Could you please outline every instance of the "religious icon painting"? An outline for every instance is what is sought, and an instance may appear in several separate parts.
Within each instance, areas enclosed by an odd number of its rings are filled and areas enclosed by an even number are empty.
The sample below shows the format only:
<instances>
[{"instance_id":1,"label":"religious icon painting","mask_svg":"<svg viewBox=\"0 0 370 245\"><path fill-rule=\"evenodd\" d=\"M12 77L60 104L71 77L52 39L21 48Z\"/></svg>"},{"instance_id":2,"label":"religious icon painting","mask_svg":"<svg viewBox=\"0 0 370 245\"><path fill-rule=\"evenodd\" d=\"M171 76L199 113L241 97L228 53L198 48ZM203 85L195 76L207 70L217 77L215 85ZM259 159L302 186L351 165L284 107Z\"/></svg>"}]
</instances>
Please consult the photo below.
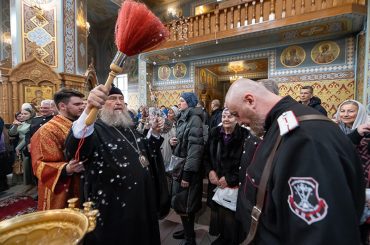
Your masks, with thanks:
<instances>
[{"instance_id":1,"label":"religious icon painting","mask_svg":"<svg viewBox=\"0 0 370 245\"><path fill-rule=\"evenodd\" d=\"M24 101L28 103L32 103L36 107L41 105L41 101L47 99L51 99L53 98L54 90L54 86L52 85L32 86L34 85L25 85L24 88Z\"/></svg>"},{"instance_id":2,"label":"religious icon painting","mask_svg":"<svg viewBox=\"0 0 370 245\"><path fill-rule=\"evenodd\" d=\"M285 66L286 67L296 67L302 64L306 57L306 53L304 49L302 47L295 45L294 46L290 46L284 49L280 57L281 64Z\"/></svg>"},{"instance_id":3,"label":"religious icon painting","mask_svg":"<svg viewBox=\"0 0 370 245\"><path fill-rule=\"evenodd\" d=\"M315 45L311 51L311 60L317 64L327 64L331 63L336 60L339 55L340 51L340 47L339 46L336 42L332 41L325 41L319 43Z\"/></svg>"},{"instance_id":4,"label":"religious icon painting","mask_svg":"<svg viewBox=\"0 0 370 245\"><path fill-rule=\"evenodd\" d=\"M170 76L171 72L171 70L169 66L165 65L161 66L160 66L158 70L158 78L161 80L168 80Z\"/></svg>"},{"instance_id":5,"label":"religious icon painting","mask_svg":"<svg viewBox=\"0 0 370 245\"><path fill-rule=\"evenodd\" d=\"M177 63L173 68L173 74L175 78L184 78L186 74L187 70L187 68L185 64L183 63Z\"/></svg>"}]
</instances>

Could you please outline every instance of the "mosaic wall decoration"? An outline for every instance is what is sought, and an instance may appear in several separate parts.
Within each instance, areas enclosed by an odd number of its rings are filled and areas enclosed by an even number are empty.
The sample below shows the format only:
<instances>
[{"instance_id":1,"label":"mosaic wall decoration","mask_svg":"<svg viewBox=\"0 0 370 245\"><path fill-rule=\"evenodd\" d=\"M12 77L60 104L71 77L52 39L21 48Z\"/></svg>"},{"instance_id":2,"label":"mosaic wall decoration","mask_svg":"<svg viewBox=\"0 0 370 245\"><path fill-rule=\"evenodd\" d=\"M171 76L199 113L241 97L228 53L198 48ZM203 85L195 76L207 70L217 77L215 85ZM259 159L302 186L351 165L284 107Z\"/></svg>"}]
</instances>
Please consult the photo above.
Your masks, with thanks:
<instances>
[{"instance_id":1,"label":"mosaic wall decoration","mask_svg":"<svg viewBox=\"0 0 370 245\"><path fill-rule=\"evenodd\" d=\"M57 56L56 21L56 3L53 1L47 1L42 4L40 8L35 7L32 3L27 0L23 0L22 3L22 25L23 47L23 61L29 59L34 51L34 42L37 46L36 50L39 58L44 62L52 67L57 67ZM48 6L45 8L42 6Z\"/></svg>"},{"instance_id":2,"label":"mosaic wall decoration","mask_svg":"<svg viewBox=\"0 0 370 245\"><path fill-rule=\"evenodd\" d=\"M11 66L11 42L10 21L10 8L9 1L1 1L0 4L1 9L0 22L0 33L2 33L2 35L0 35L0 59L1 63L7 63ZM4 61L6 60L10 60L8 62Z\"/></svg>"},{"instance_id":3,"label":"mosaic wall decoration","mask_svg":"<svg viewBox=\"0 0 370 245\"><path fill-rule=\"evenodd\" d=\"M354 72L352 71L340 71L340 72L320 73L305 74L301 75L289 76L269 77L279 83L282 82L299 82L310 81L331 80L354 79Z\"/></svg>"},{"instance_id":4,"label":"mosaic wall decoration","mask_svg":"<svg viewBox=\"0 0 370 245\"><path fill-rule=\"evenodd\" d=\"M192 75L189 75L188 66L189 68L189 62L179 62L181 63L163 64L165 65L154 66L154 74L153 72L154 78L153 85L158 86L166 86L180 84L184 84L189 83L189 79Z\"/></svg>"},{"instance_id":5,"label":"mosaic wall decoration","mask_svg":"<svg viewBox=\"0 0 370 245\"><path fill-rule=\"evenodd\" d=\"M185 77L187 73L187 68L185 64L183 63L176 63L173 68L173 76L177 79L181 79Z\"/></svg>"},{"instance_id":6,"label":"mosaic wall decoration","mask_svg":"<svg viewBox=\"0 0 370 245\"><path fill-rule=\"evenodd\" d=\"M178 89L174 90L166 90L156 91L156 95L158 99L158 104L159 106L164 105L167 107L169 107L173 105L177 105L179 102L180 94L183 92L192 92L195 90L191 89Z\"/></svg>"},{"instance_id":7,"label":"mosaic wall decoration","mask_svg":"<svg viewBox=\"0 0 370 245\"><path fill-rule=\"evenodd\" d=\"M290 46L284 49L280 56L280 62L286 67L296 67L303 63L306 57L306 53L304 49L302 47L295 45L294 46Z\"/></svg>"},{"instance_id":8,"label":"mosaic wall decoration","mask_svg":"<svg viewBox=\"0 0 370 245\"><path fill-rule=\"evenodd\" d=\"M336 42L330 41L326 41L318 43L314 46L311 52L311 60L317 64L327 64L331 63L336 60L340 52L340 48Z\"/></svg>"},{"instance_id":9,"label":"mosaic wall decoration","mask_svg":"<svg viewBox=\"0 0 370 245\"><path fill-rule=\"evenodd\" d=\"M284 47L276 49L276 54L280 57L280 61L275 64L270 64L277 68L269 73L274 76L278 76L282 75L286 76L307 73L330 72L334 70L339 71L353 69L354 65L354 37L346 38L345 39L329 40L323 42L319 42L305 43L298 46L302 47L307 55L307 58L301 63L297 66L286 66L282 58L286 49ZM324 54L319 50L327 49ZM315 71L311 70L316 67Z\"/></svg>"},{"instance_id":10,"label":"mosaic wall decoration","mask_svg":"<svg viewBox=\"0 0 370 245\"><path fill-rule=\"evenodd\" d=\"M281 40L285 41L289 41L294 40L310 37L315 37L327 35L330 33L334 33L347 31L348 20L337 20L335 21L322 24L316 24L308 26L304 28L299 28L295 30L291 30L283 32L280 33L281 37Z\"/></svg>"},{"instance_id":11,"label":"mosaic wall decoration","mask_svg":"<svg viewBox=\"0 0 370 245\"><path fill-rule=\"evenodd\" d=\"M161 80L168 80L171 74L171 68L167 65L163 65L158 68L158 78Z\"/></svg>"},{"instance_id":12,"label":"mosaic wall decoration","mask_svg":"<svg viewBox=\"0 0 370 245\"><path fill-rule=\"evenodd\" d=\"M338 105L345 100L354 98L354 79L344 79L342 80L337 80L335 81L331 80L313 81L311 82L279 83L279 89L280 95L284 96L289 95L298 101L299 97L300 88L304 86L309 85L314 88L314 95L320 98L322 102L322 105L328 112L329 119L336 113Z\"/></svg>"},{"instance_id":13,"label":"mosaic wall decoration","mask_svg":"<svg viewBox=\"0 0 370 245\"><path fill-rule=\"evenodd\" d=\"M76 69L75 68L75 13L75 0L64 0L63 7L64 29L64 66L65 72L74 74Z\"/></svg>"}]
</instances>

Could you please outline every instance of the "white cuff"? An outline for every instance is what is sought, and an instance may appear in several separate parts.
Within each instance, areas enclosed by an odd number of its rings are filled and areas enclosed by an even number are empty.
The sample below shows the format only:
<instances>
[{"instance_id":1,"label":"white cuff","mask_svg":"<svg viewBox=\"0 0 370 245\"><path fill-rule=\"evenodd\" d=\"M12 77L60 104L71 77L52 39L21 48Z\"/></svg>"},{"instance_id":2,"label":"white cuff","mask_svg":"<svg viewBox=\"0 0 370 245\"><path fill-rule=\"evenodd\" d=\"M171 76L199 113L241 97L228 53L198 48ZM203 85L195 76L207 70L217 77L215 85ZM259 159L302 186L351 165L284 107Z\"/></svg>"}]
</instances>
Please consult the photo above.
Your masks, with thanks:
<instances>
[{"instance_id":1,"label":"white cuff","mask_svg":"<svg viewBox=\"0 0 370 245\"><path fill-rule=\"evenodd\" d=\"M87 127L85 123L85 121L88 115L84 110L83 112L79 118L75 121L74 121L72 126L73 136L78 139L85 138L91 135L94 131L94 123ZM86 131L84 135L84 131L85 127L86 127Z\"/></svg>"},{"instance_id":2,"label":"white cuff","mask_svg":"<svg viewBox=\"0 0 370 245\"><path fill-rule=\"evenodd\" d=\"M147 140L148 139L152 136L156 138L156 139L160 139L161 136L160 135L156 135L152 133L152 128L150 128L148 132L146 138L147 136Z\"/></svg>"}]
</instances>

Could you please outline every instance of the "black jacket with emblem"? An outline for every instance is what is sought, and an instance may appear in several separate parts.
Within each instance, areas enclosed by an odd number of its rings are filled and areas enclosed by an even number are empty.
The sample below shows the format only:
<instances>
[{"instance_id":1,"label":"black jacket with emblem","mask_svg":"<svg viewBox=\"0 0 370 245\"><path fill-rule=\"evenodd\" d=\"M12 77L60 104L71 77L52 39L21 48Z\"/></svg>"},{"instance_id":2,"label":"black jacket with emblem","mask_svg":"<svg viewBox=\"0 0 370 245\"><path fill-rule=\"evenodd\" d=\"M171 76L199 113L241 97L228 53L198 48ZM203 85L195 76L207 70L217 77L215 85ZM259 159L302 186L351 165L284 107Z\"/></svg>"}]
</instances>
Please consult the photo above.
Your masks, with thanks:
<instances>
[{"instance_id":1,"label":"black jacket with emblem","mask_svg":"<svg viewBox=\"0 0 370 245\"><path fill-rule=\"evenodd\" d=\"M326 121L311 120L299 122L299 126L282 136L282 140L274 158L272 172L267 188L265 203L255 239L255 244L360 244L359 222L364 206L364 189L361 162L351 142L340 130L336 124ZM263 141L257 150L253 160L246 172L247 176L242 190L245 194L243 204L248 211L243 220L247 232L249 230L251 210L256 203L256 195L262 172L268 157L280 132L277 120L279 116L288 111L293 111L296 117L311 114L319 114L319 112L309 107L303 106L287 95L272 108L265 121L266 134Z\"/></svg>"},{"instance_id":2,"label":"black jacket with emblem","mask_svg":"<svg viewBox=\"0 0 370 245\"><path fill-rule=\"evenodd\" d=\"M179 213L194 213L201 208L202 184L203 172L202 163L204 146L203 131L203 113L202 108L189 108L181 112L176 123L176 137L178 142L172 154L186 159L184 164L183 171L181 178L182 179L190 183L189 188L182 188L180 185L181 180L177 181L173 181L172 194L172 205L175 211Z\"/></svg>"}]
</instances>

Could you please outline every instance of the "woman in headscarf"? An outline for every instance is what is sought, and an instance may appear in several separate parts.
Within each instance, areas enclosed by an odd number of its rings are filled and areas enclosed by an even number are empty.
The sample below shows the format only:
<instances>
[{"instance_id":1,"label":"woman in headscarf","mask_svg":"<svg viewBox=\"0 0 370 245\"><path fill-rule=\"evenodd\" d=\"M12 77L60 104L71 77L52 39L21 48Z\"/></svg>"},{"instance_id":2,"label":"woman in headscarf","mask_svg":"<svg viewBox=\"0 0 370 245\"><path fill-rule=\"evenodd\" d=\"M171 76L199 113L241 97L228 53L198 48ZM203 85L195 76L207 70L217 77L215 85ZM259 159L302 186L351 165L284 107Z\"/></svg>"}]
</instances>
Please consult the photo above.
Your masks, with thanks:
<instances>
[{"instance_id":1,"label":"woman in headscarf","mask_svg":"<svg viewBox=\"0 0 370 245\"><path fill-rule=\"evenodd\" d=\"M170 162L171 157L172 153L172 148L169 142L171 138L176 137L176 119L180 112L178 108L174 106L173 106L168 109L168 114L166 119L165 120L165 125L162 131L161 135L164 139L162 144L161 147L161 151L163 158L165 167L167 167Z\"/></svg>"},{"instance_id":2,"label":"woman in headscarf","mask_svg":"<svg viewBox=\"0 0 370 245\"><path fill-rule=\"evenodd\" d=\"M369 182L370 158L370 140L369 136L370 130L370 125L368 122L368 116L365 107L359 102L355 100L346 100L339 106L336 115L336 119L341 130L349 137L356 147L357 150L362 161L366 189L370 187ZM366 195L367 202L366 203L361 223L366 222L360 226L362 240L364 244L369 244L370 230L370 201L368 195Z\"/></svg>"},{"instance_id":3,"label":"woman in headscarf","mask_svg":"<svg viewBox=\"0 0 370 245\"><path fill-rule=\"evenodd\" d=\"M23 175L23 184L28 185L33 184L32 175L32 167L30 162L30 158L23 153L27 146L26 144L25 137L26 134L30 128L30 123L31 119L35 116L35 111L27 107L27 108L21 110L21 113L19 119L14 121L12 126L9 130L9 136L17 136L18 134L19 139L18 143L15 149L17 157L19 157L22 159ZM22 173L17 176L13 174L13 182L20 183L22 178Z\"/></svg>"},{"instance_id":4,"label":"woman in headscarf","mask_svg":"<svg viewBox=\"0 0 370 245\"><path fill-rule=\"evenodd\" d=\"M369 188L368 178L370 166L369 141L370 141L369 137L367 137L370 131L370 124L366 121L368 121L368 116L365 107L359 102L355 100L345 100L339 107L336 116L338 124L340 128L351 140L355 144L363 163L365 182L367 188Z\"/></svg>"},{"instance_id":5,"label":"woman in headscarf","mask_svg":"<svg viewBox=\"0 0 370 245\"><path fill-rule=\"evenodd\" d=\"M177 178L173 180L172 189L172 208L180 215L184 230L173 233L175 239L184 238L182 244L191 245L195 244L195 238L194 225L195 213L201 209L202 185L203 174L202 167L203 150L204 146L203 131L203 113L202 108L196 107L198 100L195 94L191 92L185 92L180 95L179 106L180 114L176 123L176 137L170 138L170 144L174 148L173 155L184 159L181 175Z\"/></svg>"}]
</instances>

